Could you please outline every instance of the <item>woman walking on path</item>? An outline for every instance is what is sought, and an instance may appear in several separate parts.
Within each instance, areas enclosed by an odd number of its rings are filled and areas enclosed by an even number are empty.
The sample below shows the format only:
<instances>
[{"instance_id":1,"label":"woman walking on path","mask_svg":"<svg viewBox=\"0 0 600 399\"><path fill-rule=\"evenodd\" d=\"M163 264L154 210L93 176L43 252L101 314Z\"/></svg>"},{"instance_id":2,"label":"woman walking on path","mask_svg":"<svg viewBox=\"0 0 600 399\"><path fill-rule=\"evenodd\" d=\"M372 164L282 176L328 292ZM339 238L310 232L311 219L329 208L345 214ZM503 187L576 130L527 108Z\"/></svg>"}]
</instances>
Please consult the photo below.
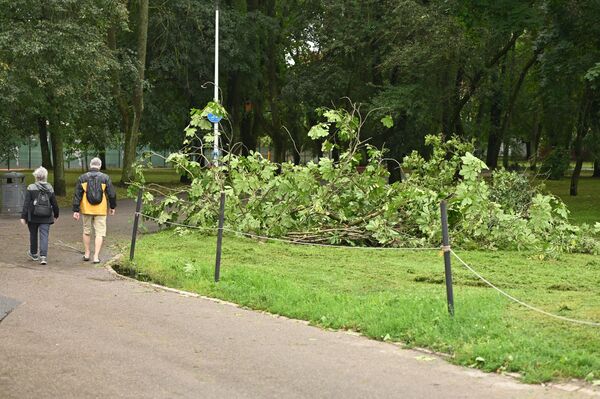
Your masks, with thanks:
<instances>
[{"instance_id":1,"label":"woman walking on path","mask_svg":"<svg viewBox=\"0 0 600 399\"><path fill-rule=\"evenodd\" d=\"M52 186L47 181L48 171L43 167L39 167L32 173L35 178L35 183L31 184L27 187L23 209L21 215L21 223L28 226L30 234L30 249L26 252L30 259L35 261L39 260L42 265L47 265L49 231L50 227L59 216L59 209Z\"/></svg>"}]
</instances>

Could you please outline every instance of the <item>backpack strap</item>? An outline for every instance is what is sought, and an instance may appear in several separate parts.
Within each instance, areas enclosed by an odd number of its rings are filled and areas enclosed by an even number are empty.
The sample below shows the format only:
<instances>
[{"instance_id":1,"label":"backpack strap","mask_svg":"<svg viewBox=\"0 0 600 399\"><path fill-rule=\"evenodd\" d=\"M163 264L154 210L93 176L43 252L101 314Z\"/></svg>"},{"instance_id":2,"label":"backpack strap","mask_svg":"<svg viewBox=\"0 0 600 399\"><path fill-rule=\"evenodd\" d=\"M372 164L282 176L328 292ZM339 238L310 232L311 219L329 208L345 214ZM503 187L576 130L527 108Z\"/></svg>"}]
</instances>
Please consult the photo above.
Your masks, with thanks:
<instances>
[{"instance_id":1,"label":"backpack strap","mask_svg":"<svg viewBox=\"0 0 600 399\"><path fill-rule=\"evenodd\" d=\"M89 171L82 175L80 179L81 183L85 183L84 182L89 184L90 179L91 175ZM88 191L84 189L83 192Z\"/></svg>"}]
</instances>

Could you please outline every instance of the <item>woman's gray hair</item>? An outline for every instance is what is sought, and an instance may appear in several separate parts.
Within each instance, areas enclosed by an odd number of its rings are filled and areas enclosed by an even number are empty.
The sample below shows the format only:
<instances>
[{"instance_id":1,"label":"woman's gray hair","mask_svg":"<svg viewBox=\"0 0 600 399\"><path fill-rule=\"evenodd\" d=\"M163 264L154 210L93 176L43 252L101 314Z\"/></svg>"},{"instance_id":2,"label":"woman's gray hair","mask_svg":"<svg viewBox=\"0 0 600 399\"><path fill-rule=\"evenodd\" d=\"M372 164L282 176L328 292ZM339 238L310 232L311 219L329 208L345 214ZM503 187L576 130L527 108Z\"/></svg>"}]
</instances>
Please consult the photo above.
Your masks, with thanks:
<instances>
[{"instance_id":1,"label":"woman's gray hair","mask_svg":"<svg viewBox=\"0 0 600 399\"><path fill-rule=\"evenodd\" d=\"M101 169L102 163L101 159L97 157L94 157L90 162L90 169Z\"/></svg>"},{"instance_id":2,"label":"woman's gray hair","mask_svg":"<svg viewBox=\"0 0 600 399\"><path fill-rule=\"evenodd\" d=\"M37 182L45 182L47 181L48 173L47 169L41 166L40 166L32 173L35 178Z\"/></svg>"}]
</instances>

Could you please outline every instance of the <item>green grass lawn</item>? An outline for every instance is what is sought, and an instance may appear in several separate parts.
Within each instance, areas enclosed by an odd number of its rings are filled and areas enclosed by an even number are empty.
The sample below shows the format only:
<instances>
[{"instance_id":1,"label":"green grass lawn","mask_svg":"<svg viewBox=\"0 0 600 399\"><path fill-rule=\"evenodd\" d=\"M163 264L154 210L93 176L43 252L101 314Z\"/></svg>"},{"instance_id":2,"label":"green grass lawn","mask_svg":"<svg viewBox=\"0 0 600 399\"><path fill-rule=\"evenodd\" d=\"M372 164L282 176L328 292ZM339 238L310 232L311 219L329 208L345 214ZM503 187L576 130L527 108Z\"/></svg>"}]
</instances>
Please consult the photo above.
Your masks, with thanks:
<instances>
[{"instance_id":1,"label":"green grass lawn","mask_svg":"<svg viewBox=\"0 0 600 399\"><path fill-rule=\"evenodd\" d=\"M574 197L569 195L570 179L566 178L558 181L547 180L545 184L548 190L561 198L567 205L571 212L571 218L573 222L579 224L584 223L593 224L600 221L600 179L588 176L581 176L578 188L578 195Z\"/></svg>"},{"instance_id":2,"label":"green grass lawn","mask_svg":"<svg viewBox=\"0 0 600 399\"><path fill-rule=\"evenodd\" d=\"M536 382L567 378L600 379L600 329L561 322L533 312L511 302L486 286L454 261L456 315L453 319L447 314L442 258L438 252L394 251L304 247L277 243L266 243L226 235L224 242L221 281L214 284L215 237L195 233L179 235L170 229L157 234L143 236L137 245L135 264L124 263L120 266L125 273L136 271L138 278L234 302L249 307L308 321L321 327L354 330L374 339L398 341L408 346L426 347L452 355L452 362L489 371L515 371L523 373L523 381ZM502 289L519 298L552 313L576 319L600 321L600 260L590 255L566 255L557 260L539 260L534 253L516 252L472 252L460 252L461 257Z\"/></svg>"},{"instance_id":3,"label":"green grass lawn","mask_svg":"<svg viewBox=\"0 0 600 399\"><path fill-rule=\"evenodd\" d=\"M157 168L145 170L145 176L148 182L153 183L157 183L167 185L174 185L179 184L179 176L175 173L174 169L166 168L163 169ZM74 187L79 176L84 172L77 170L65 170L65 176L67 195L57 197L58 202L61 207L66 206L71 206L72 202ZM115 186L118 199L123 199L127 197L127 187L123 187L116 185L119 183L121 175L121 169L111 169L103 172L109 175ZM32 175L32 170L18 170L26 175L26 184L34 183L34 178ZM48 182L53 183L53 172L49 170Z\"/></svg>"}]
</instances>

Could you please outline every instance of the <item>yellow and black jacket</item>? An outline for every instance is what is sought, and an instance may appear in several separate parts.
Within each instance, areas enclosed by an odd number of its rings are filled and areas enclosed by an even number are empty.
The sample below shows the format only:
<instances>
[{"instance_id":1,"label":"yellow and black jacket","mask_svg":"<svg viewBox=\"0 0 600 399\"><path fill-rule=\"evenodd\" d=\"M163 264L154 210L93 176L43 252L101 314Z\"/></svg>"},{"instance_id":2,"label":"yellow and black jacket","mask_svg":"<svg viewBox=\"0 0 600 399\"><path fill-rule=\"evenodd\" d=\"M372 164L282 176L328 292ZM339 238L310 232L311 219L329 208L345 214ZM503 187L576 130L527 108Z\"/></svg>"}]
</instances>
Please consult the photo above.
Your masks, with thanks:
<instances>
[{"instance_id":1,"label":"yellow and black jacket","mask_svg":"<svg viewBox=\"0 0 600 399\"><path fill-rule=\"evenodd\" d=\"M116 208L116 192L109 176L96 170L92 170L80 176L76 184L73 202L73 212L77 212L88 215L107 215L109 206L111 210ZM88 182L92 178L99 178L104 194L101 203L94 205L89 203L85 193L87 188Z\"/></svg>"}]
</instances>

